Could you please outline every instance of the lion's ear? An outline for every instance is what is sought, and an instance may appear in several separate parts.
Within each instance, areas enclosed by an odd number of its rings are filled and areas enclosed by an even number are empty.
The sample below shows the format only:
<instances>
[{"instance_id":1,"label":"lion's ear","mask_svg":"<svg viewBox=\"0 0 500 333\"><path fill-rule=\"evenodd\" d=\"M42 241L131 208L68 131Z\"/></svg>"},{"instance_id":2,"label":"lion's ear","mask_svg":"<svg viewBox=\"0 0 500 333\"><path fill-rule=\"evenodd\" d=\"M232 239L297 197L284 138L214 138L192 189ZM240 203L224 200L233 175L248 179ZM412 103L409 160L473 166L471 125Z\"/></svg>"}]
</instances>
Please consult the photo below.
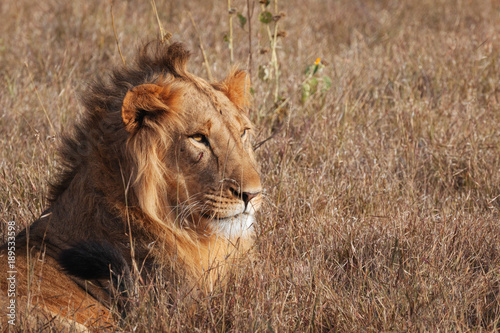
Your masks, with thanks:
<instances>
[{"instance_id":1,"label":"lion's ear","mask_svg":"<svg viewBox=\"0 0 500 333\"><path fill-rule=\"evenodd\" d=\"M179 101L179 95L178 90L172 89L171 85L167 86L162 86L154 84L145 84L134 87L128 91L124 98L121 113L123 122L127 131L133 133L143 126L147 126L149 122L155 121L159 118L168 116L173 114Z\"/></svg>"},{"instance_id":2,"label":"lion's ear","mask_svg":"<svg viewBox=\"0 0 500 333\"><path fill-rule=\"evenodd\" d=\"M221 83L215 84L215 88L221 90L239 109L244 109L251 104L250 83L250 79L248 73L244 71L240 70L236 70L231 72Z\"/></svg>"}]
</instances>

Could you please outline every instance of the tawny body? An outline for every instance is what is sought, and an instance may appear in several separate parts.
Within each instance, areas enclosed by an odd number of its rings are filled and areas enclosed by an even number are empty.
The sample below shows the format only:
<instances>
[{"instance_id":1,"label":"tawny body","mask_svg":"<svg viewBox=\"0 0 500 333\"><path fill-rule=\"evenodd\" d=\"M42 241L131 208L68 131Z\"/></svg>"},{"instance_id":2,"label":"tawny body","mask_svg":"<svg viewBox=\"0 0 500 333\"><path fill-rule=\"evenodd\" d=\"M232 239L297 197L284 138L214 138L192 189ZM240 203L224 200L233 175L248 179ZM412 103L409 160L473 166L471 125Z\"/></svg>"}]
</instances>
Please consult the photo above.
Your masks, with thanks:
<instances>
[{"instance_id":1,"label":"tawny body","mask_svg":"<svg viewBox=\"0 0 500 333\"><path fill-rule=\"evenodd\" d=\"M16 255L15 273L2 269L0 273L2 297L0 299L0 305L3 312L11 305L10 301L15 298L14 311L15 317L4 314L0 321L2 332L10 326L15 330L44 326L58 328L65 327L80 331L89 330L98 331L115 327L113 316L108 308L87 293L85 289L76 284L69 276L62 274L59 265L55 259L38 251L30 251L29 259L25 248L20 248ZM9 292L9 284L4 282L12 275L15 279L17 297L7 297ZM8 262L3 250L0 259L2 263Z\"/></svg>"}]
</instances>

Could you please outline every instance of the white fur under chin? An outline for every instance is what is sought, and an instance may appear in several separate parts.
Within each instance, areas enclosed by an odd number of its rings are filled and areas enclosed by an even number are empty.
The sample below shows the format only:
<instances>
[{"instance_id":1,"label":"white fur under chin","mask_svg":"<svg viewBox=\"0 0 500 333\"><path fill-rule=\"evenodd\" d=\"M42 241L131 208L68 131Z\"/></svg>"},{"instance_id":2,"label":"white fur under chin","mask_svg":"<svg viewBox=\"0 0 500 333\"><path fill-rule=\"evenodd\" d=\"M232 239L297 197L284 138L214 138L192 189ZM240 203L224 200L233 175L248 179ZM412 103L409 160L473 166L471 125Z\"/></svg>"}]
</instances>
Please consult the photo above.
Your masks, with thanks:
<instances>
[{"instance_id":1,"label":"white fur under chin","mask_svg":"<svg viewBox=\"0 0 500 333\"><path fill-rule=\"evenodd\" d=\"M255 218L253 214L240 214L233 217L228 218L220 220L215 220L211 223L217 234L224 237L228 239L242 238L246 238L252 235L254 230L253 225L255 221Z\"/></svg>"}]
</instances>

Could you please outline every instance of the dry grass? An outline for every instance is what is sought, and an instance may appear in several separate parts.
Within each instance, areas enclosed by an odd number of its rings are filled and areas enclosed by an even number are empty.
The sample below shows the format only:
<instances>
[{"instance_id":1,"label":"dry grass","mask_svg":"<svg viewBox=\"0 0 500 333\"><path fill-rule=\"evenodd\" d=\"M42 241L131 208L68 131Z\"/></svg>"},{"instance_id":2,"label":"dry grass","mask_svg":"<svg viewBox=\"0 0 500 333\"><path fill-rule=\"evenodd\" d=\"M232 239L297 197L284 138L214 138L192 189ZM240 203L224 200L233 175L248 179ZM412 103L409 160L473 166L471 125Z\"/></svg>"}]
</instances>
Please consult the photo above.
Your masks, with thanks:
<instances>
[{"instance_id":1,"label":"dry grass","mask_svg":"<svg viewBox=\"0 0 500 333\"><path fill-rule=\"evenodd\" d=\"M138 325L140 331L377 331L499 331L500 323L500 5L493 1L300 1L292 0L278 4L287 15L280 23L289 36L278 41L277 55L281 71L280 96L289 98L283 130L259 150L267 202L259 218L256 262L237 270L230 285L199 301L198 311L187 311L181 302L172 307L145 304L125 325L125 332ZM108 1L48 1L9 0L1 2L0 49L0 166L0 207L2 223L14 219L21 228L38 216L46 204L47 183L53 172L58 134L72 124L82 110L77 101L85 83L121 61L115 42ZM222 37L228 32L227 3L201 1L157 1L159 16L167 30L186 43L193 52L190 70L206 78L197 36L187 14L189 10L198 26L214 76L222 79L229 67L230 52ZM130 59L140 41L159 34L156 20L149 2L116 2L113 7L116 30L125 59ZM267 46L267 33L257 19L260 8L257 2L252 22L253 64L252 71L256 103L253 118L262 131L260 140L270 134L274 121L273 83L259 80L257 66L269 64L270 54L257 52ZM319 57L328 63L321 74L331 77L332 87L325 96L313 95L303 106L300 102L301 84L306 77L303 71ZM245 66L248 53L248 35L234 23L234 58ZM246 1L234 0L232 6L246 15Z\"/></svg>"}]
</instances>

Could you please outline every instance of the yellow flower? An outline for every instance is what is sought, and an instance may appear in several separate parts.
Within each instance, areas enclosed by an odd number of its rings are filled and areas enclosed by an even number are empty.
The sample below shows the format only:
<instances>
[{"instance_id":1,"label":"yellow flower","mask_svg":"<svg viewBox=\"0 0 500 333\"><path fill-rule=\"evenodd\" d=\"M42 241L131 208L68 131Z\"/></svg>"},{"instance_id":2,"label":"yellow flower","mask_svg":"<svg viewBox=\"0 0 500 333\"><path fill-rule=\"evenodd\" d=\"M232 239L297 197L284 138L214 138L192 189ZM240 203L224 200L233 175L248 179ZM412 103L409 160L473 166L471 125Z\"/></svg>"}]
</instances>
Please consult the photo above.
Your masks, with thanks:
<instances>
[{"instance_id":1,"label":"yellow flower","mask_svg":"<svg viewBox=\"0 0 500 333\"><path fill-rule=\"evenodd\" d=\"M321 59L322 58L317 58L315 62L315 65L318 65L320 63Z\"/></svg>"}]
</instances>

